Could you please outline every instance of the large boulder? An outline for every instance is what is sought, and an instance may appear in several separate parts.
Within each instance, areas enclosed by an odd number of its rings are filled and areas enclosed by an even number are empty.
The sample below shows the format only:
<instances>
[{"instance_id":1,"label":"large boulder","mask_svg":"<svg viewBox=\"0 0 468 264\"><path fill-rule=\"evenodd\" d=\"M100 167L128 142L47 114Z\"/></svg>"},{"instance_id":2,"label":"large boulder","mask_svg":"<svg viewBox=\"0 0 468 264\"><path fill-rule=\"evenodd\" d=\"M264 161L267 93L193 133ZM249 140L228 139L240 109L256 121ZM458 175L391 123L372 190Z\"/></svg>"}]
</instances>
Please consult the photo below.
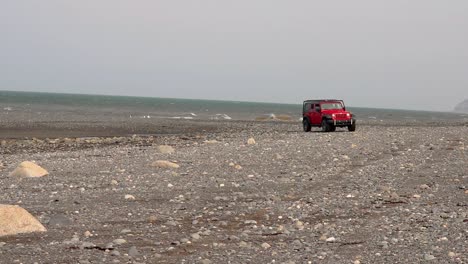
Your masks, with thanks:
<instances>
[{"instance_id":1,"label":"large boulder","mask_svg":"<svg viewBox=\"0 0 468 264\"><path fill-rule=\"evenodd\" d=\"M3 236L14 235L22 233L43 232L47 231L46 229L37 219L24 209L18 206L12 205L4 205L0 204L0 237Z\"/></svg>"},{"instance_id":2,"label":"large boulder","mask_svg":"<svg viewBox=\"0 0 468 264\"><path fill-rule=\"evenodd\" d=\"M17 177L21 178L26 177L40 177L48 175L48 172L43 168L32 162L28 161L24 161L12 172L10 174L11 177Z\"/></svg>"}]
</instances>

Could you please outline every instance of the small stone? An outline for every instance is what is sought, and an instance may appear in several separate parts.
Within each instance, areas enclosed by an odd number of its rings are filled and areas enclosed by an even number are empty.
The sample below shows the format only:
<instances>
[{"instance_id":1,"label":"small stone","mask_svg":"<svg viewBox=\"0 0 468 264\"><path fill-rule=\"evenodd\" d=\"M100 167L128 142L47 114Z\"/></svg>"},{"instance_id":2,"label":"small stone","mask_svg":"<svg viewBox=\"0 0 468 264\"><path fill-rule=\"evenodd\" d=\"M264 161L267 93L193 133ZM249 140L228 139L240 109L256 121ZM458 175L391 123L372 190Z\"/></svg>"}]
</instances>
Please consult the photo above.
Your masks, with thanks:
<instances>
[{"instance_id":1,"label":"small stone","mask_svg":"<svg viewBox=\"0 0 468 264\"><path fill-rule=\"evenodd\" d=\"M116 180L112 180L111 183L111 185L118 185L118 182Z\"/></svg>"},{"instance_id":2,"label":"small stone","mask_svg":"<svg viewBox=\"0 0 468 264\"><path fill-rule=\"evenodd\" d=\"M200 238L200 235L198 233L195 233L191 234L192 239L197 240L201 239Z\"/></svg>"},{"instance_id":3,"label":"small stone","mask_svg":"<svg viewBox=\"0 0 468 264\"><path fill-rule=\"evenodd\" d=\"M85 237L89 237L93 235L92 234L90 231L85 231L84 234Z\"/></svg>"},{"instance_id":4,"label":"small stone","mask_svg":"<svg viewBox=\"0 0 468 264\"><path fill-rule=\"evenodd\" d=\"M413 198L419 199L417 198L421 198L421 195L415 194L414 193Z\"/></svg>"},{"instance_id":5,"label":"small stone","mask_svg":"<svg viewBox=\"0 0 468 264\"><path fill-rule=\"evenodd\" d=\"M261 247L266 250L270 248L271 247L268 243L264 242L266 243L262 243Z\"/></svg>"},{"instance_id":6,"label":"small stone","mask_svg":"<svg viewBox=\"0 0 468 264\"><path fill-rule=\"evenodd\" d=\"M161 160L157 160L152 163L151 166L161 168L178 168L181 167L177 164L169 161Z\"/></svg>"},{"instance_id":7,"label":"small stone","mask_svg":"<svg viewBox=\"0 0 468 264\"><path fill-rule=\"evenodd\" d=\"M454 252L450 252L449 251L448 256L452 258L456 257L457 254Z\"/></svg>"},{"instance_id":8,"label":"small stone","mask_svg":"<svg viewBox=\"0 0 468 264\"><path fill-rule=\"evenodd\" d=\"M426 254L425 253L424 258L426 261L430 261L436 259L435 256L434 256L430 254Z\"/></svg>"},{"instance_id":9,"label":"small stone","mask_svg":"<svg viewBox=\"0 0 468 264\"><path fill-rule=\"evenodd\" d=\"M203 259L201 262L201 264L212 264L211 260L207 259Z\"/></svg>"},{"instance_id":10,"label":"small stone","mask_svg":"<svg viewBox=\"0 0 468 264\"><path fill-rule=\"evenodd\" d=\"M233 167L238 170L242 169L242 166L238 164L237 164Z\"/></svg>"},{"instance_id":11,"label":"small stone","mask_svg":"<svg viewBox=\"0 0 468 264\"><path fill-rule=\"evenodd\" d=\"M172 188L174 185L170 183L167 185L168 188Z\"/></svg>"},{"instance_id":12,"label":"small stone","mask_svg":"<svg viewBox=\"0 0 468 264\"><path fill-rule=\"evenodd\" d=\"M254 138L250 138L247 140L247 144L250 145L255 145L256 143L255 139Z\"/></svg>"},{"instance_id":13,"label":"small stone","mask_svg":"<svg viewBox=\"0 0 468 264\"><path fill-rule=\"evenodd\" d=\"M123 197L127 200L135 200L135 197L132 195L128 194Z\"/></svg>"},{"instance_id":14,"label":"small stone","mask_svg":"<svg viewBox=\"0 0 468 264\"><path fill-rule=\"evenodd\" d=\"M80 247L82 249L91 249L96 247L96 245L90 242L83 242Z\"/></svg>"},{"instance_id":15,"label":"small stone","mask_svg":"<svg viewBox=\"0 0 468 264\"><path fill-rule=\"evenodd\" d=\"M0 247L2 247L7 244L4 242L0 242Z\"/></svg>"},{"instance_id":16,"label":"small stone","mask_svg":"<svg viewBox=\"0 0 468 264\"><path fill-rule=\"evenodd\" d=\"M166 154L170 154L175 152L173 151L175 151L173 147L166 145L161 145L157 147L157 150L161 153Z\"/></svg>"},{"instance_id":17,"label":"small stone","mask_svg":"<svg viewBox=\"0 0 468 264\"><path fill-rule=\"evenodd\" d=\"M121 238L117 239L113 240L113 241L112 243L116 245L121 245L126 243L128 242L124 239Z\"/></svg>"},{"instance_id":18,"label":"small stone","mask_svg":"<svg viewBox=\"0 0 468 264\"><path fill-rule=\"evenodd\" d=\"M249 226L249 224L256 225L257 223L257 221L255 220L248 220L244 221L244 224L248 224Z\"/></svg>"},{"instance_id":19,"label":"small stone","mask_svg":"<svg viewBox=\"0 0 468 264\"><path fill-rule=\"evenodd\" d=\"M130 248L128 252L128 255L134 258L135 257L139 255L140 254L136 247L134 246L130 247Z\"/></svg>"},{"instance_id":20,"label":"small stone","mask_svg":"<svg viewBox=\"0 0 468 264\"><path fill-rule=\"evenodd\" d=\"M121 255L119 251L115 250L112 250L111 252L111 256L116 256L116 257Z\"/></svg>"},{"instance_id":21,"label":"small stone","mask_svg":"<svg viewBox=\"0 0 468 264\"><path fill-rule=\"evenodd\" d=\"M303 230L304 229L304 225L302 221L296 221L295 223L295 227L300 230Z\"/></svg>"},{"instance_id":22,"label":"small stone","mask_svg":"<svg viewBox=\"0 0 468 264\"><path fill-rule=\"evenodd\" d=\"M331 243L335 242L337 240L333 237L330 237L328 238L324 241Z\"/></svg>"},{"instance_id":23,"label":"small stone","mask_svg":"<svg viewBox=\"0 0 468 264\"><path fill-rule=\"evenodd\" d=\"M123 234L131 233L131 230L129 229L123 229L123 231L122 229L120 233Z\"/></svg>"},{"instance_id":24,"label":"small stone","mask_svg":"<svg viewBox=\"0 0 468 264\"><path fill-rule=\"evenodd\" d=\"M423 184L419 186L419 188L424 190L429 189L431 188L426 184Z\"/></svg>"},{"instance_id":25,"label":"small stone","mask_svg":"<svg viewBox=\"0 0 468 264\"><path fill-rule=\"evenodd\" d=\"M239 241L239 246L242 247L248 247L249 246L247 242L243 241L241 241L240 243Z\"/></svg>"},{"instance_id":26,"label":"small stone","mask_svg":"<svg viewBox=\"0 0 468 264\"><path fill-rule=\"evenodd\" d=\"M157 216L153 215L152 215L148 217L148 222L153 223L154 223L158 220Z\"/></svg>"}]
</instances>

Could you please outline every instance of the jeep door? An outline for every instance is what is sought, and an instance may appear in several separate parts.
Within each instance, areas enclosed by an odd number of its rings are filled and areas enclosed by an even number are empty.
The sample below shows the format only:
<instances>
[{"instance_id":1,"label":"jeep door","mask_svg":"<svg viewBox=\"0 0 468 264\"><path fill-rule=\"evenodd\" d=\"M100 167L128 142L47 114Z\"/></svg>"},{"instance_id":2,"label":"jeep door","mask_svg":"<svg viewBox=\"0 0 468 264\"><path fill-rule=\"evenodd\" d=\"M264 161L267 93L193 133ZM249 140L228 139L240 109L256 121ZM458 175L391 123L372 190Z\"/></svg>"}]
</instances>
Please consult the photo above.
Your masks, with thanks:
<instances>
[{"instance_id":1,"label":"jeep door","mask_svg":"<svg viewBox=\"0 0 468 264\"><path fill-rule=\"evenodd\" d=\"M311 124L314 125L320 125L322 121L320 110L320 105L318 104L313 104L311 114L310 112L310 116Z\"/></svg>"}]
</instances>

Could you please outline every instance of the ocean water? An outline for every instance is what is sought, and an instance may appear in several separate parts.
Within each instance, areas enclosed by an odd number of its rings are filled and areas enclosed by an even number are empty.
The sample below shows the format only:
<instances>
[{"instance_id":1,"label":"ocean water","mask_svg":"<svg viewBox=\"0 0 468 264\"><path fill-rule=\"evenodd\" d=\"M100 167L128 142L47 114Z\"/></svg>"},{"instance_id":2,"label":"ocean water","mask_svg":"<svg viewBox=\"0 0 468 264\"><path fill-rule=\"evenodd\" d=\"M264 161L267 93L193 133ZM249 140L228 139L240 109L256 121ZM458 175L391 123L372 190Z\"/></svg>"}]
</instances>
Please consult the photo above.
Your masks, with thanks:
<instances>
[{"instance_id":1,"label":"ocean water","mask_svg":"<svg viewBox=\"0 0 468 264\"><path fill-rule=\"evenodd\" d=\"M67 120L72 116L76 117L81 115L112 119L116 116L130 118L162 118L204 120L266 120L280 118L288 118L299 121L302 115L302 101L295 104L288 104L226 101L162 98L117 96L48 93L0 91L0 113L7 114L11 117L17 112L25 113L30 112L32 116L39 116L53 117L57 120ZM457 120L468 121L468 115L452 113L387 109L364 108L350 106L346 108L354 113L359 121L382 122L388 120L427 121Z\"/></svg>"}]
</instances>

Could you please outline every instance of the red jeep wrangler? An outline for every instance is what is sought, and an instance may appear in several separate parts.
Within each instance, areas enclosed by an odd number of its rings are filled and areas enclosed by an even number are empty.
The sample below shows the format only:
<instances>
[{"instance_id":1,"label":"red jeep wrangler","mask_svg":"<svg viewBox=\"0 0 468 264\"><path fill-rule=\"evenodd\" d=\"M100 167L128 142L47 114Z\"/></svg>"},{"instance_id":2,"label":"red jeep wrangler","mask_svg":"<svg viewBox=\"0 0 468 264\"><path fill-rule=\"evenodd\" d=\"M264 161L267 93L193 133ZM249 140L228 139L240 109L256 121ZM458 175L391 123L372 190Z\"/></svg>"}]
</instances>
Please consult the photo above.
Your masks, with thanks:
<instances>
[{"instance_id":1,"label":"red jeep wrangler","mask_svg":"<svg viewBox=\"0 0 468 264\"><path fill-rule=\"evenodd\" d=\"M331 132L336 130L336 127L347 127L349 131L355 131L356 127L356 121L354 118L353 114L346 110L343 100L329 99L321 99L319 100L307 100L303 102L303 128L305 132L311 131L311 127L321 127L323 132Z\"/></svg>"}]
</instances>

